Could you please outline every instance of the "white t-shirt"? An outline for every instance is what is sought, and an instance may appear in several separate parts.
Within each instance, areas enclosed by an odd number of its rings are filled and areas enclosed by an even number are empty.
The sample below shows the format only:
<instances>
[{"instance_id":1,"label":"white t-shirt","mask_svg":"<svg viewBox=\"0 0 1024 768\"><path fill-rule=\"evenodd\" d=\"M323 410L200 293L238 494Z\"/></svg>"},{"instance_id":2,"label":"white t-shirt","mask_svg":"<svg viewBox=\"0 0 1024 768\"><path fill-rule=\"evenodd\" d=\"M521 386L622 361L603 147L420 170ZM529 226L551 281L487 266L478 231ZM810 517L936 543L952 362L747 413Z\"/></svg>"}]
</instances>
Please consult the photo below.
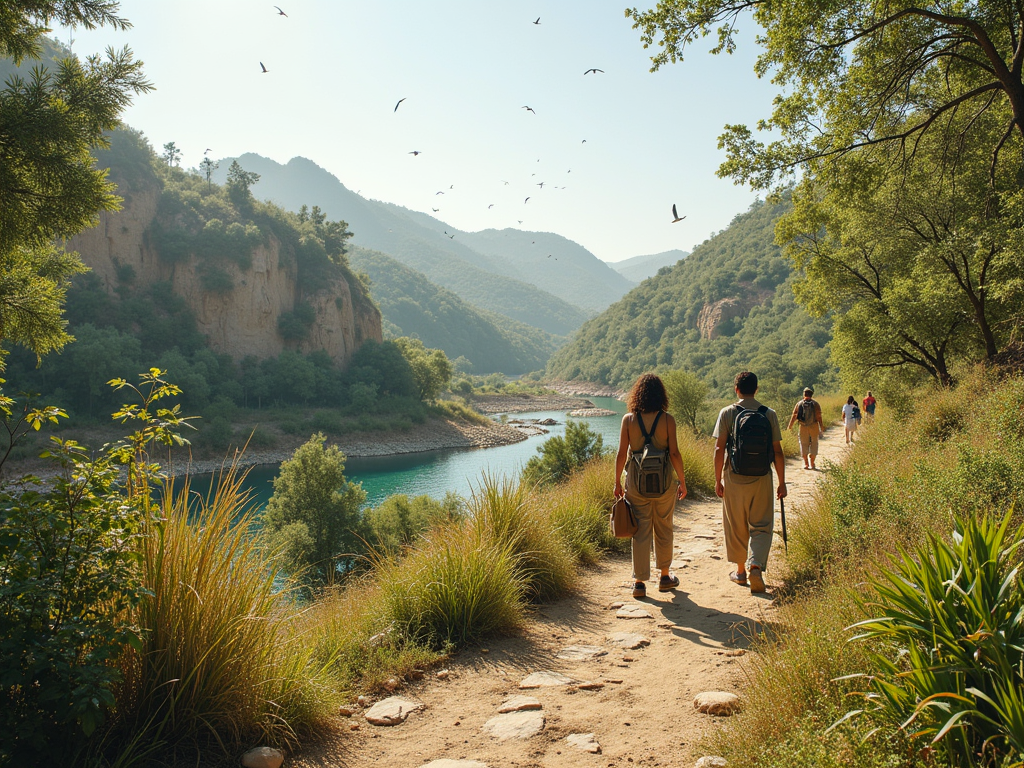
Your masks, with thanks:
<instances>
[{"instance_id":1,"label":"white t-shirt","mask_svg":"<svg viewBox=\"0 0 1024 768\"><path fill-rule=\"evenodd\" d=\"M847 404L843 406L842 410L844 418L844 422L846 426L851 427L856 426L856 420L854 417L854 410L855 406L851 404Z\"/></svg>"}]
</instances>

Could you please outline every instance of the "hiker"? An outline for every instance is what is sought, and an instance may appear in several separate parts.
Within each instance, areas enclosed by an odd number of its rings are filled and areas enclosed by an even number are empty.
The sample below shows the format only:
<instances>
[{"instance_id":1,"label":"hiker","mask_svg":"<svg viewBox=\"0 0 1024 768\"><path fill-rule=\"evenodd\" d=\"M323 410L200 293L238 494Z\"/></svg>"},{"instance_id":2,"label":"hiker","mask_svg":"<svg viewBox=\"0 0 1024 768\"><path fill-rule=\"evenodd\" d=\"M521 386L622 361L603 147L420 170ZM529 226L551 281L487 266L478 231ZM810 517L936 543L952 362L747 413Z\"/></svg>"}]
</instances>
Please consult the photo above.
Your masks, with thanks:
<instances>
[{"instance_id":1,"label":"hiker","mask_svg":"<svg viewBox=\"0 0 1024 768\"><path fill-rule=\"evenodd\" d=\"M877 399L873 396L871 391L868 391L862 403L866 416L867 423L872 423L874 418Z\"/></svg>"},{"instance_id":2,"label":"hiker","mask_svg":"<svg viewBox=\"0 0 1024 768\"><path fill-rule=\"evenodd\" d=\"M793 427L794 423L799 422L799 439L801 454L804 464L804 469L816 470L815 462L818 451L818 439L824 432L824 428L820 404L813 400L813 389L808 387L803 390L803 398L795 405L787 431Z\"/></svg>"},{"instance_id":3,"label":"hiker","mask_svg":"<svg viewBox=\"0 0 1024 768\"><path fill-rule=\"evenodd\" d=\"M842 408L842 413L844 422L846 442L848 444L854 441L854 436L859 422L861 418L860 409L855 398L852 395L848 397L847 403Z\"/></svg>"},{"instance_id":4,"label":"hiker","mask_svg":"<svg viewBox=\"0 0 1024 768\"><path fill-rule=\"evenodd\" d=\"M625 496L632 508L639 528L632 538L633 598L646 597L646 582L650 577L650 554L653 540L656 564L660 572L659 591L666 592L679 587L679 578L669 572L673 556L673 514L676 500L685 498L687 492L681 455L678 448L675 419L667 413L668 399L664 384L658 376L647 372L636 380L627 398L628 411L622 419L615 475L615 499ZM626 484L624 492L621 480L624 468L626 472ZM674 469L678 484L673 486L671 474Z\"/></svg>"},{"instance_id":5,"label":"hiker","mask_svg":"<svg viewBox=\"0 0 1024 768\"><path fill-rule=\"evenodd\" d=\"M764 574L772 542L774 523L774 505L771 469L773 463L780 482L775 496L782 500L787 494L781 430L776 413L754 399L758 386L757 376L751 372L742 372L736 376L734 388L739 400L720 411L713 435L716 439L714 459L717 495L723 499L723 517L727 558L738 567L728 577L735 583L749 587L752 594L765 592Z\"/></svg>"}]
</instances>

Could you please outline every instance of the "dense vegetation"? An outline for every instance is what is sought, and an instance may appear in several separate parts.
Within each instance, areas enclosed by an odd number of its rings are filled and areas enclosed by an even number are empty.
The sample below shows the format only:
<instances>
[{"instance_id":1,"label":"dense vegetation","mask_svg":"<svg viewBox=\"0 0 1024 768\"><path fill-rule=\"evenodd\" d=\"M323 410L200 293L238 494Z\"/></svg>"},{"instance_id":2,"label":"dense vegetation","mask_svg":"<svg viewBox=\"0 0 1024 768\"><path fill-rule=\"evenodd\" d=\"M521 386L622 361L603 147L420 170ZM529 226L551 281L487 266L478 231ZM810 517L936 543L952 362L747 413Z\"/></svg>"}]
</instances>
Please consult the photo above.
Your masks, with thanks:
<instances>
[{"instance_id":1,"label":"dense vegetation","mask_svg":"<svg viewBox=\"0 0 1024 768\"><path fill-rule=\"evenodd\" d=\"M555 347L555 339L536 328L473 306L451 291L434 284L427 277L387 255L357 247L350 247L348 256L353 269L369 276L372 294L381 309L385 336L415 336L429 347L442 349L452 360L465 358L459 369L467 373L486 374L497 372L514 375L542 369Z\"/></svg>"},{"instance_id":2,"label":"dense vegetation","mask_svg":"<svg viewBox=\"0 0 1024 768\"><path fill-rule=\"evenodd\" d=\"M747 213L736 216L729 228L698 246L686 259L648 279L601 315L582 326L571 342L553 355L546 372L557 379L576 379L625 386L646 369L684 369L703 377L718 394L729 394L733 377L741 370L754 370L767 387L783 385L794 393L805 385L828 382L834 374L827 362L831 320L811 318L795 304L792 291L793 274L789 263L774 242L774 226L789 204L756 203ZM703 307L730 297L753 306L749 312L721 323L714 339L702 338L697 323Z\"/></svg>"}]
</instances>

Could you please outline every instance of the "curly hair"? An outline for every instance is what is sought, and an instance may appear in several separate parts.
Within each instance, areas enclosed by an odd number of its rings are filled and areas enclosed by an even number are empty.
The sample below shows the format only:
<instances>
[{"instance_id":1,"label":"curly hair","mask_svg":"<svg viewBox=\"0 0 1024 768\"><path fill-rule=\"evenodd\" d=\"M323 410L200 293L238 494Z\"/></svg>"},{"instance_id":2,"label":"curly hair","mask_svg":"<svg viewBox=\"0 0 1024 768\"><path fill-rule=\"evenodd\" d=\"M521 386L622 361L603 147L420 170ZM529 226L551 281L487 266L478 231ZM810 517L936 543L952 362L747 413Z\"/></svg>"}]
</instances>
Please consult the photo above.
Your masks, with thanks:
<instances>
[{"instance_id":1,"label":"curly hair","mask_svg":"<svg viewBox=\"0 0 1024 768\"><path fill-rule=\"evenodd\" d=\"M646 413L667 410L669 404L666 389L661 379L653 373L644 373L636 380L627 397L626 401L629 411L636 413Z\"/></svg>"}]
</instances>

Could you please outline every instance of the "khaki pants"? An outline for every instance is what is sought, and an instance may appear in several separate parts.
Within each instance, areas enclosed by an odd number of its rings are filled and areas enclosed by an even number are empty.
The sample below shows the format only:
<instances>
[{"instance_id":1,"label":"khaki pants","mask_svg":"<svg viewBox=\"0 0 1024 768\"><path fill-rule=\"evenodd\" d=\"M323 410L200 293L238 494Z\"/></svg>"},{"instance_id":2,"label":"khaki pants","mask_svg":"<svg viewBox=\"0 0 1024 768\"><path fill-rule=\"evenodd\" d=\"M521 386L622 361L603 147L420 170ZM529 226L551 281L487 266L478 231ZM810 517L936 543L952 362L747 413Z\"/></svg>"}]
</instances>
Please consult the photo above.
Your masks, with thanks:
<instances>
[{"instance_id":1,"label":"khaki pants","mask_svg":"<svg viewBox=\"0 0 1024 768\"><path fill-rule=\"evenodd\" d=\"M733 474L727 459L724 474L723 518L727 558L732 563L745 562L747 567L756 566L765 571L773 537L774 519L773 479L771 473L758 477L738 476Z\"/></svg>"},{"instance_id":2,"label":"khaki pants","mask_svg":"<svg viewBox=\"0 0 1024 768\"><path fill-rule=\"evenodd\" d=\"M626 497L633 509L639 527L631 542L632 554L633 577L635 581L647 581L651 574L650 566L652 542L653 541L657 568L662 569L671 567L673 555L673 516L676 499L676 490L674 486L669 493L657 498L647 498L632 492L627 488Z\"/></svg>"},{"instance_id":3,"label":"khaki pants","mask_svg":"<svg viewBox=\"0 0 1024 768\"><path fill-rule=\"evenodd\" d=\"M799 427L799 439L801 455L804 459L809 456L816 457L818 453L819 428L817 424L810 426L806 426L802 424Z\"/></svg>"}]
</instances>

